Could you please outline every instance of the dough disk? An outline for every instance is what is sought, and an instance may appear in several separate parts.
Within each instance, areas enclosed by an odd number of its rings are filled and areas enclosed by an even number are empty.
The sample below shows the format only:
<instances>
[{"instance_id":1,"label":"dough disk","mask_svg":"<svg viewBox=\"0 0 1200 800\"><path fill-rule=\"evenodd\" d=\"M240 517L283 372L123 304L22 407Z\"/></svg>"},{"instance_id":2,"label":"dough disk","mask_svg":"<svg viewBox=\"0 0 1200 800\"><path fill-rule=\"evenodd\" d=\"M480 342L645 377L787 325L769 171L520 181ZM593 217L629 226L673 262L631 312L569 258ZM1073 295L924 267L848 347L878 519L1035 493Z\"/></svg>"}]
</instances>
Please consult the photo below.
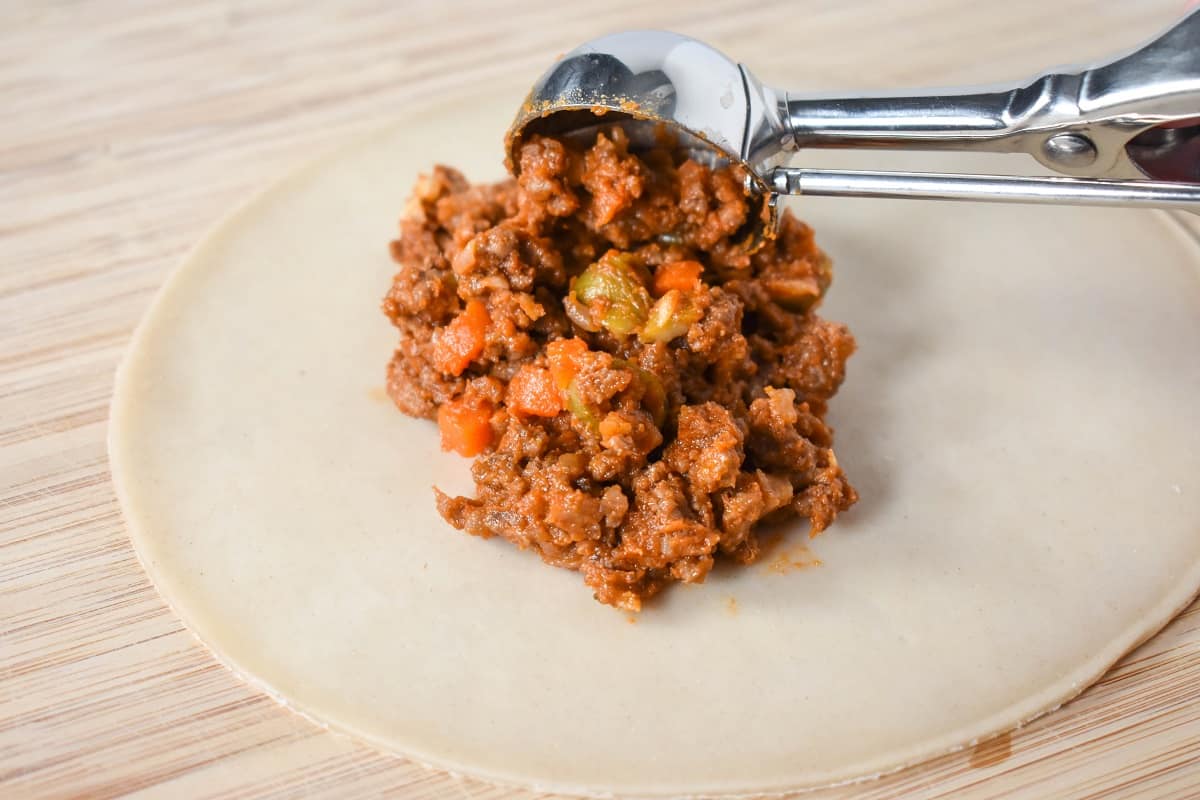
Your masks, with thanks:
<instances>
[{"instance_id":1,"label":"dough disk","mask_svg":"<svg viewBox=\"0 0 1200 800\"><path fill-rule=\"evenodd\" d=\"M441 453L433 424L404 417L382 395L384 368L397 336L377 308L393 271L386 249L414 178L437 160L459 166L475 181L500 176L501 139L517 95L429 109L294 174L225 220L172 274L137 333L118 377L109 436L114 477L135 547L158 588L195 633L238 673L317 720L426 763L497 781L572 792L662 795L768 792L837 782L915 762L1021 723L1073 697L1185 605L1200 586L1200 275L1197 246L1157 212L815 199L801 209L837 265L825 316L849 323L861 346L831 410L838 453L863 500L806 549L803 529L790 529L762 565L720 569L702 586L671 588L636 619L594 602L577 574L551 568L500 540L483 541L455 532L436 515L431 486L469 491L468 461ZM970 172L981 164L965 155L945 168ZM842 163L871 167L859 154Z\"/></svg>"}]
</instances>

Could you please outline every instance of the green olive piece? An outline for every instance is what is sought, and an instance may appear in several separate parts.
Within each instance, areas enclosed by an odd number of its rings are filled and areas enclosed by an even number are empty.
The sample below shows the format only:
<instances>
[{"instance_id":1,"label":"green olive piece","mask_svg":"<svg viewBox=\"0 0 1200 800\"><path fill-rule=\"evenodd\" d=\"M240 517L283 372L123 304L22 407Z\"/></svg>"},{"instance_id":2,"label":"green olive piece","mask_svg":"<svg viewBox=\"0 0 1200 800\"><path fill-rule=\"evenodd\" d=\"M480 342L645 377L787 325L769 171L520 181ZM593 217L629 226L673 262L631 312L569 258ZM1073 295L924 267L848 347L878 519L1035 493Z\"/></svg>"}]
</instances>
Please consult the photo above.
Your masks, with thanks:
<instances>
[{"instance_id":1,"label":"green olive piece","mask_svg":"<svg viewBox=\"0 0 1200 800\"><path fill-rule=\"evenodd\" d=\"M598 434L599 428L599 417L597 411L583 400L578 386L577 379L572 379L565 392L567 409L593 434Z\"/></svg>"},{"instance_id":2,"label":"green olive piece","mask_svg":"<svg viewBox=\"0 0 1200 800\"><path fill-rule=\"evenodd\" d=\"M676 289L672 289L662 296L650 310L648 318L640 335L642 342L667 342L687 333L688 329L704 315L690 295Z\"/></svg>"},{"instance_id":3,"label":"green olive piece","mask_svg":"<svg viewBox=\"0 0 1200 800\"><path fill-rule=\"evenodd\" d=\"M571 292L565 304L569 309L572 301L584 307L590 320L597 322L614 335L620 337L634 333L644 324L648 316L651 300L631 256L610 250L572 281Z\"/></svg>"},{"instance_id":4,"label":"green olive piece","mask_svg":"<svg viewBox=\"0 0 1200 800\"><path fill-rule=\"evenodd\" d=\"M613 368L625 369L633 373L635 379L642 388L642 403L650 413L656 425L660 426L665 422L667 407L667 398L665 389L661 380L656 374L624 359L613 359L612 364Z\"/></svg>"}]
</instances>

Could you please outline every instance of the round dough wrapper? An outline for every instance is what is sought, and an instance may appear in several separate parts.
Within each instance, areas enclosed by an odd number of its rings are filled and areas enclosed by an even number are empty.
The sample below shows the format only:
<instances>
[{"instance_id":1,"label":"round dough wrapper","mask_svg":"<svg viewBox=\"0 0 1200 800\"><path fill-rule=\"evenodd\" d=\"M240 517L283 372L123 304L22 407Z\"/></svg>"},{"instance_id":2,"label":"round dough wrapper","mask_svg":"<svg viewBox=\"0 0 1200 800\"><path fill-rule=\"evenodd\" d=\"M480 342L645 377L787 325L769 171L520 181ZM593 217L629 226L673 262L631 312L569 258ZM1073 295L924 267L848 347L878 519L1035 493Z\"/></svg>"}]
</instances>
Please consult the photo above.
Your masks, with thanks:
<instances>
[{"instance_id":1,"label":"round dough wrapper","mask_svg":"<svg viewBox=\"0 0 1200 800\"><path fill-rule=\"evenodd\" d=\"M118 378L109 440L114 476L136 550L160 591L196 634L230 667L284 702L321 722L429 764L491 780L570 792L672 795L766 792L819 785L880 773L1018 725L1074 696L1186 604L1200 585L1200 262L1196 245L1155 212L908 202L813 200L801 209L837 266L824 316L849 323L861 344L832 408L837 453L863 499L820 537L808 543L804 523L792 526L760 565L719 568L703 586L673 586L635 618L596 603L576 573L555 569L503 541L475 539L451 529L435 512L432 486L470 492L468 461L440 452L434 425L402 416L383 395L384 368L397 336L378 309L394 269L386 248L415 177L436 162L460 166L473 181L501 177L501 135L518 97L464 100L416 114L291 176L226 219L173 273L138 331ZM949 167L970 172L982 163L963 156ZM852 154L842 163L870 168L878 163Z\"/></svg>"}]
</instances>

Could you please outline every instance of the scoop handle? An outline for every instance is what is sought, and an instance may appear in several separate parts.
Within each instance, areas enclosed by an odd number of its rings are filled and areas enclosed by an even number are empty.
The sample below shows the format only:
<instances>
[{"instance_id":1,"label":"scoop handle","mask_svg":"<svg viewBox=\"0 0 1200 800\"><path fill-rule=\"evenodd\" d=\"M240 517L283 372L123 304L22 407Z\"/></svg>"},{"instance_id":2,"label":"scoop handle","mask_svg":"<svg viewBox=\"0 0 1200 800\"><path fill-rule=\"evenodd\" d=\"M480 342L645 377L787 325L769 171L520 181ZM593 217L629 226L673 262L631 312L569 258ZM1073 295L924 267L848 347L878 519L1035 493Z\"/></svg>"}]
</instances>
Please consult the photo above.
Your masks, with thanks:
<instances>
[{"instance_id":1,"label":"scoop handle","mask_svg":"<svg viewBox=\"0 0 1200 800\"><path fill-rule=\"evenodd\" d=\"M1047 72L1021 84L982 91L959 89L935 90L916 95L827 97L775 92L781 98L780 113L794 149L821 147L879 147L926 150L957 149L1028 153L1059 173L1084 177L1145 178L1146 173L1131 156L1130 140L1161 125L1189 121L1200 134L1200 8L1146 44L1100 65Z\"/></svg>"},{"instance_id":2,"label":"scoop handle","mask_svg":"<svg viewBox=\"0 0 1200 800\"><path fill-rule=\"evenodd\" d=\"M1067 205L1141 207L1179 210L1200 213L1200 185L1140 180L1115 180L1060 177L1035 177L899 172L883 172L780 167L773 170L771 183L775 192L788 195L983 201Z\"/></svg>"}]
</instances>

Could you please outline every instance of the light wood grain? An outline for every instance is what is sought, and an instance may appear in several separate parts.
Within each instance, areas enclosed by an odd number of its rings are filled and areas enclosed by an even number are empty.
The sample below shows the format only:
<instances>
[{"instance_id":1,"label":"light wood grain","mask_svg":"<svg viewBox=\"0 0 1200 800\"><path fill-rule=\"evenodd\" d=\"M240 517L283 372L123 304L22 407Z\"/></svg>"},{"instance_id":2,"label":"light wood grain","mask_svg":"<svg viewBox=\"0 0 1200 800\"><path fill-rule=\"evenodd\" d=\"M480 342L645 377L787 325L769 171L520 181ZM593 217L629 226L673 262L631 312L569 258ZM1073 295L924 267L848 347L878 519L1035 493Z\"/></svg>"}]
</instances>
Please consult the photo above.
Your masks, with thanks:
<instances>
[{"instance_id":1,"label":"light wood grain","mask_svg":"<svg viewBox=\"0 0 1200 800\"><path fill-rule=\"evenodd\" d=\"M711 41L754 66L764 79L797 86L856 87L997 79L1104 54L1162 27L1183 5L1172 0L1022 0L976 5L953 0L769 3L610 0L602 4L478 3L127 2L53 3L0 3L0 453L0 797L487 797L528 796L429 771L316 727L241 684L194 641L149 586L129 546L109 482L103 437L113 370L136 322L171 266L219 215L242 197L354 132L369 129L410 105L484 78L528 82L557 52L600 32L638 26L670 27ZM1200 610L1193 606L1075 702L1001 741L945 757L867 784L806 794L806 798L1193 797L1200 795ZM886 75L858 66L882 51L894 56Z\"/></svg>"}]
</instances>

